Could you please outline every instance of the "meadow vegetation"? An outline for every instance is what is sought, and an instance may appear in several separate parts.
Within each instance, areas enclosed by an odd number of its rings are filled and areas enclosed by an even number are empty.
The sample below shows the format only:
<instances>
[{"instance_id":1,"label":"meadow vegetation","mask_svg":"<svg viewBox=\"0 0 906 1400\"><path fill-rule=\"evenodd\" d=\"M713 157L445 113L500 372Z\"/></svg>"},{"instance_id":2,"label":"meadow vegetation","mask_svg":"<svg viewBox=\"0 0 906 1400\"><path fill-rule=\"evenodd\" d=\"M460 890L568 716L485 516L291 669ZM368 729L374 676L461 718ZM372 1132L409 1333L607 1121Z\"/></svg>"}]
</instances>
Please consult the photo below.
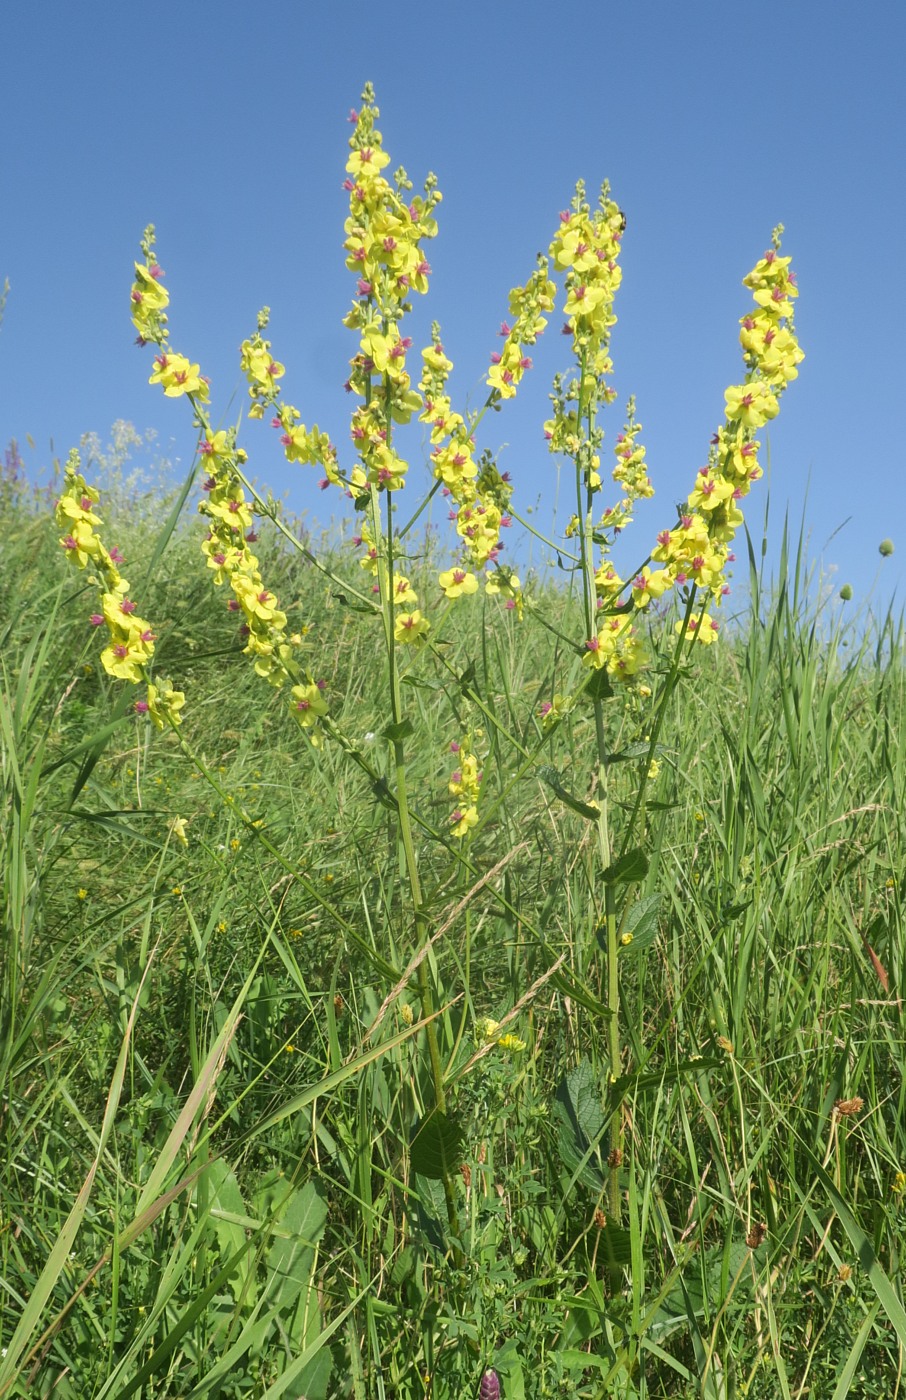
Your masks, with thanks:
<instances>
[{"instance_id":1,"label":"meadow vegetation","mask_svg":"<svg viewBox=\"0 0 906 1400\"><path fill-rule=\"evenodd\" d=\"M901 814L906 808L906 693L902 622L892 613L848 622L784 536L777 581L768 580L740 512L760 474L757 439L802 360L792 324L796 289L778 234L748 277L740 332L745 370L686 500L623 579L611 549L651 487L632 404L612 429L610 340L624 218L606 187L593 210L580 187L539 267L514 291L480 410L458 413L448 393L451 364L436 326L412 382L401 323L431 277L422 243L436 232L437 182L414 198L404 170L390 181L368 90L350 139L346 257L355 281L350 378L355 465L285 400L264 313L241 351L252 423L219 427L202 369L170 346L163 276L147 229L130 303L155 386L194 415L199 462L179 489L123 481L133 437L121 427L103 492L97 444L84 444L43 494L27 483L13 446L0 481L0 850L3 908L0 997L0 1396L529 1399L544 1397L884 1397L900 1394L906 1331L901 1244L906 1192ZM561 274L573 367L555 381L547 439L574 475L576 504L551 578L531 576L500 552L519 494L482 441L531 368L529 350L556 306ZM245 468L261 418L272 417L289 459L317 469L348 504L348 524L317 538L249 480ZM749 605L727 622L726 582L731 564L748 579Z\"/></svg>"}]
</instances>

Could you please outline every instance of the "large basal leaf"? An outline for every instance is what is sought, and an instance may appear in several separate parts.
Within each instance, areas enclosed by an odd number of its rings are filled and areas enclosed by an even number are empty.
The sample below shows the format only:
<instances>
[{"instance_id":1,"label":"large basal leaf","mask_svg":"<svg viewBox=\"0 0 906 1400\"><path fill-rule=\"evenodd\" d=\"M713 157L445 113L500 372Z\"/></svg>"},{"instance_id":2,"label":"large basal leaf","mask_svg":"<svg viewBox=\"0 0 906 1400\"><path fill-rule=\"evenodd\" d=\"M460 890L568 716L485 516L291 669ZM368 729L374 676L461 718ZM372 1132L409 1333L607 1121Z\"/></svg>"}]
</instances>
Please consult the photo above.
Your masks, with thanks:
<instances>
[{"instance_id":1,"label":"large basal leaf","mask_svg":"<svg viewBox=\"0 0 906 1400\"><path fill-rule=\"evenodd\" d=\"M437 1250L443 1255L447 1248L447 1228L446 1201L442 1181L415 1174L412 1179L412 1189L415 1201L415 1209L414 1218L423 1241Z\"/></svg>"},{"instance_id":2,"label":"large basal leaf","mask_svg":"<svg viewBox=\"0 0 906 1400\"><path fill-rule=\"evenodd\" d=\"M314 1245L322 1234L327 1219L327 1206L313 1182L308 1182L299 1190L293 1190L273 1226L273 1241L268 1256L269 1290L271 1299L281 1308L287 1307L308 1284Z\"/></svg>"},{"instance_id":3,"label":"large basal leaf","mask_svg":"<svg viewBox=\"0 0 906 1400\"><path fill-rule=\"evenodd\" d=\"M436 1181L451 1177L458 1167L462 1159L462 1131L458 1123L447 1115L435 1110L417 1125L410 1142L410 1157L412 1169L420 1175Z\"/></svg>"},{"instance_id":4,"label":"large basal leaf","mask_svg":"<svg viewBox=\"0 0 906 1400\"><path fill-rule=\"evenodd\" d=\"M559 1125L558 1148L564 1166L593 1191L599 1191L607 1178L606 1158L609 1148L606 1119L601 1103L599 1087L590 1064L584 1057L577 1067L560 1082L555 1097L555 1115Z\"/></svg>"}]
</instances>

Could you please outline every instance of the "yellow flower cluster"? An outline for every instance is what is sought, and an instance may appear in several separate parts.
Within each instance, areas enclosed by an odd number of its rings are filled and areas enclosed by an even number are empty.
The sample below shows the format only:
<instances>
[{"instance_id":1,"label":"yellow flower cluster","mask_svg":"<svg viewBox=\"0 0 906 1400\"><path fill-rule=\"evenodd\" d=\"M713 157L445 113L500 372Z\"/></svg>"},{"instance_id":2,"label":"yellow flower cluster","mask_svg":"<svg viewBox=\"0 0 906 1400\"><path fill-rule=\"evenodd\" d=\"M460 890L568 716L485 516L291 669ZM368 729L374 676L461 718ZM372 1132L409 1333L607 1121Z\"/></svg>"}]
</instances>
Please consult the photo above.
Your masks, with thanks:
<instances>
[{"instance_id":1,"label":"yellow flower cluster","mask_svg":"<svg viewBox=\"0 0 906 1400\"><path fill-rule=\"evenodd\" d=\"M201 547L216 586L228 582L233 596L228 605L230 611L242 614L246 653L254 658L255 671L276 687L291 682L291 710L315 746L321 743L319 721L328 711L319 684L302 671L293 657L301 636L287 634L287 619L276 598L264 585L257 558L250 547L256 541L253 513L239 470L247 454L237 446L235 429L213 431L205 411L210 389L197 364L169 350L166 320L160 309L168 304L167 292L160 286L161 269L154 260L154 229L149 226L141 242L146 266L137 264L132 294L132 315L142 345L153 341L161 347L149 382L160 385L168 397L188 396L194 410L196 425L200 430L199 457L207 470L199 511L210 523ZM268 320L266 311L259 316L257 335L243 343L240 362L249 382L253 417L262 417L265 405L276 403L284 367L271 356L269 343L261 337ZM155 721L167 704L167 693L149 686L148 708ZM283 407L284 420L293 427L299 418L295 409ZM314 428L313 439L320 445L323 437Z\"/></svg>"},{"instance_id":2,"label":"yellow flower cluster","mask_svg":"<svg viewBox=\"0 0 906 1400\"><path fill-rule=\"evenodd\" d=\"M142 247L146 257L146 263L135 263L135 278L131 292L132 319L137 331L140 344L152 343L163 344L167 337L167 317L165 313L169 300L169 293L160 280L163 274L152 253L154 238L153 228L149 226L145 231Z\"/></svg>"},{"instance_id":3,"label":"yellow flower cluster","mask_svg":"<svg viewBox=\"0 0 906 1400\"><path fill-rule=\"evenodd\" d=\"M700 470L675 528L660 533L650 559L662 567L652 573L646 568L633 583L633 600L639 608L671 586L694 585L718 603L727 591L726 567L732 560L731 543L744 518L739 505L762 474L755 432L778 413L780 395L797 373L804 356L793 330L793 300L799 295L788 257L779 257L781 228L774 231L772 246L743 282L752 290L756 309L741 319L741 343L748 372L744 383L725 391L725 421L714 436L707 466ZM710 645L717 635L718 622L705 611L691 616L687 626L677 623L677 632L688 640Z\"/></svg>"},{"instance_id":4,"label":"yellow flower cluster","mask_svg":"<svg viewBox=\"0 0 906 1400\"><path fill-rule=\"evenodd\" d=\"M578 369L568 382L557 380L554 392L555 415L543 425L551 452L565 452L579 460L586 486L593 492L600 489L599 433L585 434L585 422L592 423L598 406L612 402L615 392L605 382L613 367L609 352L610 333L616 320L612 305L623 276L618 261L625 219L618 205L610 198L607 184L602 189L597 210L592 212L580 182L570 209L560 215L560 225L549 249L556 270L566 273L566 329L571 332Z\"/></svg>"},{"instance_id":5,"label":"yellow flower cluster","mask_svg":"<svg viewBox=\"0 0 906 1400\"><path fill-rule=\"evenodd\" d=\"M512 492L508 476L500 473L492 460L485 455L477 462L470 425L452 408L446 382L453 366L445 353L436 323L432 328L432 344L422 351L423 369L419 386L425 402L418 418L430 428L430 446L434 478L443 484L443 491L456 508L449 511L471 566L478 569L499 559L501 528L509 523L506 511ZM508 337L513 334L538 336L543 328L543 319L538 313L539 299L543 294L538 283L532 291L532 279L525 288L515 289L524 299L525 318L521 329L505 327ZM451 594L447 583L452 572L456 572L472 578L466 569L441 574L440 584L448 598L477 591L470 585ZM486 574L487 592L503 591L497 583L498 570ZM488 403L498 402L503 395L493 388ZM515 598L518 591L518 580L508 596Z\"/></svg>"},{"instance_id":6,"label":"yellow flower cluster","mask_svg":"<svg viewBox=\"0 0 906 1400\"><path fill-rule=\"evenodd\" d=\"M524 286L513 288L509 298L509 311L514 320L512 327L504 321L499 332L504 339L503 350L494 354L486 382L497 398L504 399L513 397L524 374L533 365L526 353L526 348L534 345L547 325L546 314L553 310L556 287L549 277L549 263L543 256L538 258L538 267Z\"/></svg>"},{"instance_id":7,"label":"yellow flower cluster","mask_svg":"<svg viewBox=\"0 0 906 1400\"><path fill-rule=\"evenodd\" d=\"M675 528L661 532L648 562L630 583L629 597L622 596L626 585L607 557L614 535L631 521L634 501L653 495L631 403L628 424L614 446L616 462L612 475L624 495L595 525L575 514L567 527L567 536L593 537L603 551L594 577L598 604L606 610L606 621L585 644L584 664L617 676L634 675L643 661L642 648L632 629L631 616L675 586L699 589L719 602L726 590L726 565L733 560L729 547L743 518L738 504L761 475L754 433L778 412L779 394L797 374L802 357L791 321L797 289L788 258L780 257L780 228L771 247L744 281L754 294L755 310L742 318L741 340L747 371L746 381L725 391L725 422L714 437L708 463L698 474ZM604 437L594 418L598 407L611 401L609 339L614 324L613 301L621 279L618 257L626 220L604 186L596 213L592 214L579 184L571 209L562 214L560 227L549 249L555 269L566 272L566 328L572 335L577 368L570 376L556 376L553 393L554 415L544 426L550 450L572 456L589 497L601 489L600 448ZM710 644L717 635L718 625L705 609L677 628L688 639Z\"/></svg>"},{"instance_id":8,"label":"yellow flower cluster","mask_svg":"<svg viewBox=\"0 0 906 1400\"><path fill-rule=\"evenodd\" d=\"M416 416L429 428L432 471L452 505L451 515L464 548L465 566L444 572L440 582L448 599L477 592L476 570L497 560L510 492L508 481L489 460L476 461L473 430L480 413L467 420L453 410L446 386L452 367L435 324L430 345L421 352L422 370L417 389L413 386L406 360L413 343L399 328L413 294L427 292L430 269L422 245L438 232L434 212L441 198L433 174L426 179L423 197L413 197L406 172L398 169L391 184L384 173L390 163L374 121L379 116L370 84L354 121L345 187L349 195L349 214L345 226L346 266L357 275L357 298L343 323L358 333L359 343L346 387L362 400L352 413L351 436L361 462L346 483L350 495L360 504L367 490L396 491L404 486L409 466L395 446L393 428ZM504 348L493 357L487 380L490 392L485 409L513 396L531 361L526 352L545 327L555 288L548 278L546 260L541 258L535 274L509 296L512 325L503 325ZM414 615L396 619L395 632L401 641L424 641L428 620ZM376 574L378 548L364 529L357 538L367 546L362 566ZM508 575L499 588L516 607L513 578Z\"/></svg>"},{"instance_id":9,"label":"yellow flower cluster","mask_svg":"<svg viewBox=\"0 0 906 1400\"><path fill-rule=\"evenodd\" d=\"M209 531L202 543L202 550L217 587L228 581L233 597L228 605L231 611L242 614L246 654L253 656L255 671L276 687L298 676L291 664L295 643L287 633L287 619L275 595L264 587L257 557L250 547L256 540L252 513L237 467L245 462L247 454L235 444L235 430L214 432L206 425L202 431L198 452L209 473L202 485L206 496L199 504L199 511L209 522Z\"/></svg>"},{"instance_id":10,"label":"yellow flower cluster","mask_svg":"<svg viewBox=\"0 0 906 1400\"><path fill-rule=\"evenodd\" d=\"M248 383L248 392L252 402L249 412L250 419L262 419L268 409L276 412L271 424L281 432L281 442L287 462L318 465L326 472L320 486L343 485L337 463L337 451L326 433L321 432L316 423L310 430L302 423L299 411L289 403L279 404L280 387L277 381L285 374L285 366L273 357L270 342L261 335L267 325L270 310L264 307L258 316L258 327L254 336L243 341L240 350L240 364Z\"/></svg>"},{"instance_id":11,"label":"yellow flower cluster","mask_svg":"<svg viewBox=\"0 0 906 1400\"><path fill-rule=\"evenodd\" d=\"M630 621L630 613L614 613L598 626L596 633L585 642L582 659L583 665L594 670L606 670L612 677L625 680L637 674L646 661L645 649Z\"/></svg>"},{"instance_id":12,"label":"yellow flower cluster","mask_svg":"<svg viewBox=\"0 0 906 1400\"><path fill-rule=\"evenodd\" d=\"M129 584L119 571L122 558L116 548L108 550L94 528L103 522L94 509L100 499L98 491L87 484L82 474L79 452L72 450L66 462L63 491L56 505L55 516L58 525L67 532L59 541L71 563L81 570L90 564L100 591L101 612L92 615L91 620L96 627L106 625L109 641L101 653L101 662L108 674L120 680L147 684L147 700L137 702L136 709L141 713L149 713L158 728L179 724L185 697L166 683L148 684L149 669L154 653L154 636L150 624L136 612L136 605L128 596Z\"/></svg>"},{"instance_id":13,"label":"yellow flower cluster","mask_svg":"<svg viewBox=\"0 0 906 1400\"><path fill-rule=\"evenodd\" d=\"M487 1044L496 1044L502 1049L510 1053L522 1053L526 1048L526 1042L519 1037L511 1033L498 1034L500 1022L490 1017L483 1017L475 1024L479 1040Z\"/></svg>"},{"instance_id":14,"label":"yellow flower cluster","mask_svg":"<svg viewBox=\"0 0 906 1400\"><path fill-rule=\"evenodd\" d=\"M169 303L169 295L161 280L163 273L154 255L155 232L150 224L145 230L141 245L146 263L135 263L135 278L131 291L132 322L138 332L137 343L143 346L152 342L160 347L161 353L155 357L155 367L148 383L161 386L168 397L192 396L194 401L206 402L209 392L209 381L199 373L199 365L169 349L166 309Z\"/></svg>"},{"instance_id":15,"label":"yellow flower cluster","mask_svg":"<svg viewBox=\"0 0 906 1400\"><path fill-rule=\"evenodd\" d=\"M472 747L473 734L466 734L461 741L451 743L450 750L456 757L458 765L451 774L448 785L448 791L457 801L457 806L451 816L452 836L463 839L478 823L478 810L477 806L483 774L479 767L479 760Z\"/></svg>"},{"instance_id":16,"label":"yellow flower cluster","mask_svg":"<svg viewBox=\"0 0 906 1400\"><path fill-rule=\"evenodd\" d=\"M392 441L392 425L406 423L423 407L421 397L413 388L405 360L413 341L400 333L399 323L410 308L411 293L425 294L431 269L421 244L436 235L437 225L432 212L441 199L433 174L426 179L424 196L411 196L412 185L402 168L395 173L392 185L381 172L390 164L374 121L379 114L370 84L363 94L363 104L355 119L344 187L349 195L349 214L345 224L346 265L357 274L357 297L343 324L359 333L359 349L353 358L347 388L364 400L352 414L351 437L363 464L350 483L354 495L369 484L384 492L402 489L409 465L397 452Z\"/></svg>"}]
</instances>

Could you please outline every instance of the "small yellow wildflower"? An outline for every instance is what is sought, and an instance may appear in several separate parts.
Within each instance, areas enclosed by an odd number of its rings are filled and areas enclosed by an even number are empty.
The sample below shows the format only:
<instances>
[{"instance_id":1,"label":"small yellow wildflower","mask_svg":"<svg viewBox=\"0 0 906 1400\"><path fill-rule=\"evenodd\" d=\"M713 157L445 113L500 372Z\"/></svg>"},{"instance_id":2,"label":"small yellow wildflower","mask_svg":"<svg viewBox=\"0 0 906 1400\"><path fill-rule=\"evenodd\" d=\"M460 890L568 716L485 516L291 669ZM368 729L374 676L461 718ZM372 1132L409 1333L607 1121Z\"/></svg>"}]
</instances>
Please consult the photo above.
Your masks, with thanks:
<instances>
[{"instance_id":1,"label":"small yellow wildflower","mask_svg":"<svg viewBox=\"0 0 906 1400\"><path fill-rule=\"evenodd\" d=\"M80 887L77 892L77 897L80 901L84 901L88 896L88 891L84 887Z\"/></svg>"},{"instance_id":2,"label":"small yellow wildflower","mask_svg":"<svg viewBox=\"0 0 906 1400\"><path fill-rule=\"evenodd\" d=\"M906 1172L898 1171L895 1176L891 1188L893 1193L897 1195L902 1195L906 1190Z\"/></svg>"},{"instance_id":3,"label":"small yellow wildflower","mask_svg":"<svg viewBox=\"0 0 906 1400\"><path fill-rule=\"evenodd\" d=\"M234 852L238 852L241 848L241 841L235 837L230 840L230 849Z\"/></svg>"},{"instance_id":4,"label":"small yellow wildflower","mask_svg":"<svg viewBox=\"0 0 906 1400\"><path fill-rule=\"evenodd\" d=\"M170 824L170 831L183 846L187 847L189 843L186 831L187 823L187 819L178 816L173 818Z\"/></svg>"},{"instance_id":5,"label":"small yellow wildflower","mask_svg":"<svg viewBox=\"0 0 906 1400\"><path fill-rule=\"evenodd\" d=\"M516 1053L523 1051L526 1047L525 1042L512 1033L497 1034L501 1022L489 1017L478 1019L476 1026L478 1038L486 1044L491 1044L495 1043L507 1052Z\"/></svg>"},{"instance_id":6,"label":"small yellow wildflower","mask_svg":"<svg viewBox=\"0 0 906 1400\"><path fill-rule=\"evenodd\" d=\"M518 1037L512 1034L505 1034L497 1042L502 1049L510 1053L520 1053L526 1049L526 1043Z\"/></svg>"},{"instance_id":7,"label":"small yellow wildflower","mask_svg":"<svg viewBox=\"0 0 906 1400\"><path fill-rule=\"evenodd\" d=\"M226 922L221 920L217 924L215 928L215 932L219 934L223 934L227 932L227 926Z\"/></svg>"}]
</instances>

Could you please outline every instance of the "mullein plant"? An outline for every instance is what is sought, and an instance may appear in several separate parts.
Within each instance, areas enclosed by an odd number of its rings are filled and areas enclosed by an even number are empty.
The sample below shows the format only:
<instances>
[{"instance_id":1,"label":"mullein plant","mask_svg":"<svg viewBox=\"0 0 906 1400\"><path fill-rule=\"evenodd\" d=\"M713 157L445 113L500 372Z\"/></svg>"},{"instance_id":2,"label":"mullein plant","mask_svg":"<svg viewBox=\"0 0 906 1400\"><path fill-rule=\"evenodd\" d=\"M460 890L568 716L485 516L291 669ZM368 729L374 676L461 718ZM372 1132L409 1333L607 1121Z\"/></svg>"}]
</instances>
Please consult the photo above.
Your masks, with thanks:
<instances>
[{"instance_id":1,"label":"mullein plant","mask_svg":"<svg viewBox=\"0 0 906 1400\"><path fill-rule=\"evenodd\" d=\"M199 366L170 346L166 292L148 228L131 293L132 318L141 345L155 347L151 383L192 405L204 478L200 510L208 528L200 546L213 583L227 589L256 672L286 696L289 710L313 746L333 738L365 770L396 814L401 863L405 870L434 1112L445 1114L447 1093L434 1021L434 993L424 949L432 930L418 863L415 833L432 834L411 810L405 746L414 729L405 711L403 677L422 652L444 659L437 644L450 613L484 591L519 618L537 615L515 569L500 560L514 485L475 441L482 418L514 396L532 363L530 353L555 307L558 275L565 280L565 330L571 339L574 367L553 382L553 415L543 426L550 450L574 465L575 507L565 533L581 576L584 636L573 643L578 679L572 694L556 694L542 708L538 752L582 697L594 706L594 798L576 805L595 826L602 892L593 913L604 951L610 1080L621 1076L619 954L628 939L615 895L620 872L639 865L631 849L648 779L656 773L659 732L688 647L714 643L744 497L761 475L756 432L777 414L779 397L803 359L792 327L796 285L776 229L772 246L745 280L755 304L741 322L744 380L726 391L724 417L687 499L634 572L622 579L611 556L615 538L631 523L635 502L653 495L633 401L606 467L600 414L615 401L610 350L625 218L605 185L593 210L581 185L529 279L510 293L509 314L487 372L485 402L470 413L455 410L448 387L452 366L437 324L417 356L405 324L415 298L426 294L432 274L425 247L436 234L441 195L431 174L418 196L402 167L389 177L371 86L352 120L345 184L349 207L343 247L356 292L344 322L357 340L346 385L353 398L348 466L331 439L281 396L285 370L266 337L267 309L239 352L251 420L270 418L289 462L311 467L353 503L358 523L353 543L387 658L387 769L381 774L334 722L323 682L308 669L304 633L289 633L286 614L263 580L254 550L256 505L236 427L214 429L209 414L210 387ZM111 643L102 656L108 672L125 680L149 680L154 638L127 603L127 587L94 530L96 497L71 461L58 511L68 556L98 579ZM640 762L635 799L618 836L612 828L608 784L612 763L605 702L619 690L650 707L648 747ZM482 731L474 726L449 744L457 762L447 784L451 803L445 842L471 870L467 851L482 822ZM420 598L411 580L409 534L428 501L438 492L446 501L458 541L458 555L437 579L436 605ZM646 610L674 590L681 613L667 666L655 691L645 678L653 664L642 623ZM405 526L395 524L394 503L412 479L399 431L415 421L428 439L428 480ZM156 722L178 724L182 695L151 683L145 704ZM614 1108L610 1125L609 1212L619 1219L620 1113ZM457 1220L452 1180L444 1181L453 1239ZM617 489L610 505L599 504L607 477Z\"/></svg>"},{"instance_id":2,"label":"mullein plant","mask_svg":"<svg viewBox=\"0 0 906 1400\"><path fill-rule=\"evenodd\" d=\"M566 528L566 537L577 540L586 636L579 648L583 666L591 673L582 689L593 705L596 748L594 799L585 809L595 823L603 891L595 914L606 957L607 1052L613 1084L621 1074L619 960L621 948L632 940L617 912L616 886L645 872L644 854L631 849L647 783L656 773L658 739L686 646L714 644L720 627L716 612L727 592L732 541L743 520L741 503L761 474L756 432L778 413L780 396L804 359L793 328L793 304L798 293L789 258L780 256L781 226L774 230L772 245L743 282L753 293L754 308L741 319L740 337L745 367L744 381L726 390L724 420L712 438L707 464L701 468L675 522L659 533L646 559L626 580L617 573L611 555L615 538L631 522L634 502L653 495L632 399L623 431L615 436L611 474L618 497L601 509L603 432L598 412L614 402L610 337L616 319L612 306L622 278L618 258L626 220L605 184L593 211L580 184L549 249L555 267L566 274L565 331L571 336L574 368L553 383L553 416L544 426L549 449L572 461L576 508ZM618 686L633 687L647 699L653 692L641 678L651 661L638 622L653 602L677 590L681 613L671 662L653 704L647 750L641 758L635 798L618 840L611 828L608 785L613 755L608 738L605 703ZM609 1204L612 1217L620 1219L619 1170L623 1157L619 1106L611 1115ZM576 697L557 695L543 707L542 725L550 731L574 705Z\"/></svg>"}]
</instances>

